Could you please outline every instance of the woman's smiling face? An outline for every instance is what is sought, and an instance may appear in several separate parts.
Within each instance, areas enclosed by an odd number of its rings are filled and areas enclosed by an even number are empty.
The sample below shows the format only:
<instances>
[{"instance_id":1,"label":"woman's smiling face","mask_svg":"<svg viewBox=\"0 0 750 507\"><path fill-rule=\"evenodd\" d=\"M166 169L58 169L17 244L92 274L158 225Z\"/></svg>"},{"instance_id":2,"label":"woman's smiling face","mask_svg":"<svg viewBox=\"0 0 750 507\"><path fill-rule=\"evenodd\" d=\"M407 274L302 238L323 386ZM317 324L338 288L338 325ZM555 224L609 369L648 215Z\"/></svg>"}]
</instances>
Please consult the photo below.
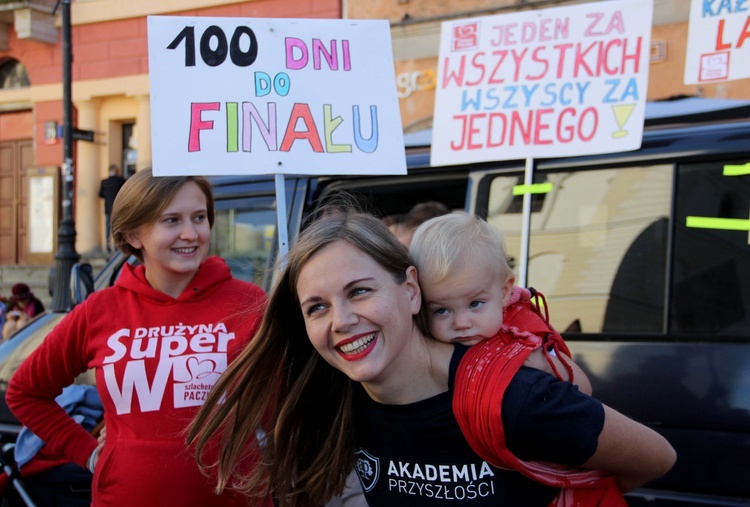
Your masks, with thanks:
<instances>
[{"instance_id":1,"label":"woman's smiling face","mask_svg":"<svg viewBox=\"0 0 750 507\"><path fill-rule=\"evenodd\" d=\"M166 293L171 293L170 287L186 286L195 274L208 252L211 229L208 218L206 197L196 183L188 181L179 190L158 218L152 223L142 227L129 238L128 242L135 248L141 250L147 278L154 288Z\"/></svg>"},{"instance_id":2,"label":"woman's smiling face","mask_svg":"<svg viewBox=\"0 0 750 507\"><path fill-rule=\"evenodd\" d=\"M300 272L296 287L308 335L313 346L326 361L355 381L365 384L379 384L396 381L395 377L403 367L408 371L409 351L413 335L421 335L415 328L412 316L419 311L421 301L414 268L408 268L405 282L399 283L369 255L343 240L338 240L322 248L310 258Z\"/></svg>"}]
</instances>

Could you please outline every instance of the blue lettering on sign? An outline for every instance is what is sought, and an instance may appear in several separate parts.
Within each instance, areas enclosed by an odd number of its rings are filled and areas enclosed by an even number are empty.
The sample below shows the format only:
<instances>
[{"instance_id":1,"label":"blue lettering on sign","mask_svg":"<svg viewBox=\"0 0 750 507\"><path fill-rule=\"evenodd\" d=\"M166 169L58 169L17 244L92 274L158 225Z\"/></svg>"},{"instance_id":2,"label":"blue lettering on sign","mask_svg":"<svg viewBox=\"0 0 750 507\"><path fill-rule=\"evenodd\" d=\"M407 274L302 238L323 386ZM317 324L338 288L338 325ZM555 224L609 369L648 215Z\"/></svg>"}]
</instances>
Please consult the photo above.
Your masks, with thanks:
<instances>
[{"instance_id":1,"label":"blue lettering on sign","mask_svg":"<svg viewBox=\"0 0 750 507\"><path fill-rule=\"evenodd\" d=\"M711 17L723 14L729 14L741 12L745 12L749 9L746 4L748 0L703 0L702 17L710 16Z\"/></svg>"}]
</instances>

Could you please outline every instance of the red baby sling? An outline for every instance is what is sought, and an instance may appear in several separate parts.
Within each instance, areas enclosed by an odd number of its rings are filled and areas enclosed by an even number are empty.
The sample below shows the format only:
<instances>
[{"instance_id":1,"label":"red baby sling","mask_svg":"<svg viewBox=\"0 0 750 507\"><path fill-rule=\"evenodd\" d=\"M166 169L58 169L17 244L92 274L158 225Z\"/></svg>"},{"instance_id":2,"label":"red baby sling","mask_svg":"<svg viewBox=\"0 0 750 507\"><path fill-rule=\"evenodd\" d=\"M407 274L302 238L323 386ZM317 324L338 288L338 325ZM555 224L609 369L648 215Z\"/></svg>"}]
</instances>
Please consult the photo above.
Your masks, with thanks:
<instances>
[{"instance_id":1,"label":"red baby sling","mask_svg":"<svg viewBox=\"0 0 750 507\"><path fill-rule=\"evenodd\" d=\"M580 469L556 464L521 460L512 454L506 447L501 411L503 395L511 380L532 351L541 347L556 376L560 376L550 358L549 349L571 355L561 336L549 325L546 302L541 294L535 291L514 287L512 299L503 311L503 325L497 336L469 348L460 362L455 379L453 402L453 412L468 443L481 458L497 467L514 470L539 483L561 489L549 507L627 507L626 503L613 475L601 471ZM572 381L573 374L569 364L558 355L567 368ZM540 298L544 308L544 316L540 308Z\"/></svg>"}]
</instances>

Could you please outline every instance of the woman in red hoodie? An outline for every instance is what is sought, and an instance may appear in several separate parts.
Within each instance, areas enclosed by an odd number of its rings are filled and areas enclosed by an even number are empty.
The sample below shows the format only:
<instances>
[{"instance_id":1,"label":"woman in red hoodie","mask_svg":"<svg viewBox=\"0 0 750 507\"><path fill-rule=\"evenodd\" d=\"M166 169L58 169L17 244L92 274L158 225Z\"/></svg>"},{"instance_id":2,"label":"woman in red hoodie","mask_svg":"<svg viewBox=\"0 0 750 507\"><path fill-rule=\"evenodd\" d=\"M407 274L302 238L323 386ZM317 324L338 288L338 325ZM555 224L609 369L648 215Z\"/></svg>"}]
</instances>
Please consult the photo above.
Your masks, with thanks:
<instances>
[{"instance_id":1,"label":"woman in red hoodie","mask_svg":"<svg viewBox=\"0 0 750 507\"><path fill-rule=\"evenodd\" d=\"M135 267L126 264L114 287L94 293L67 316L17 370L7 390L6 401L20 421L46 442L47 447L94 472L92 506L149 506L182 505L220 506L246 505L246 500L230 492L214 495L213 481L199 470L191 450L186 447L184 432L220 375L253 335L265 305L265 293L255 285L234 279L223 259L207 256L214 217L213 198L209 183L202 177L154 177L150 170L141 170L128 180L116 198L112 215L112 240L126 254L133 254L143 263ZM95 369L97 388L105 409L106 440L101 443L67 415L54 399L86 369Z\"/></svg>"}]
</instances>

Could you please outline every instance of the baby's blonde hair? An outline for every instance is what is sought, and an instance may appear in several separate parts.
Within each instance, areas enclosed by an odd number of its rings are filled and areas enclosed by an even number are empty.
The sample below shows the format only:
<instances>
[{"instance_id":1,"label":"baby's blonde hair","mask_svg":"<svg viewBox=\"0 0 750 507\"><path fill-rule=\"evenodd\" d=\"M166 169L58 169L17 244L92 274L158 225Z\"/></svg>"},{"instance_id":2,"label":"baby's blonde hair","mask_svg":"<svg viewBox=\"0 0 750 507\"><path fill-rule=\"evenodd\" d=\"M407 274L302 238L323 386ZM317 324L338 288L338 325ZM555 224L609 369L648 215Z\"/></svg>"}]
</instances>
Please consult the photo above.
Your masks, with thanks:
<instances>
[{"instance_id":1,"label":"baby's blonde hair","mask_svg":"<svg viewBox=\"0 0 750 507\"><path fill-rule=\"evenodd\" d=\"M417 228L410 246L410 254L420 277L427 277L434 283L440 282L450 274L459 272L469 265L478 264L487 269L497 268L497 272L506 280L513 275L507 259L502 236L485 221L473 215L463 212L456 212L428 220Z\"/></svg>"}]
</instances>

